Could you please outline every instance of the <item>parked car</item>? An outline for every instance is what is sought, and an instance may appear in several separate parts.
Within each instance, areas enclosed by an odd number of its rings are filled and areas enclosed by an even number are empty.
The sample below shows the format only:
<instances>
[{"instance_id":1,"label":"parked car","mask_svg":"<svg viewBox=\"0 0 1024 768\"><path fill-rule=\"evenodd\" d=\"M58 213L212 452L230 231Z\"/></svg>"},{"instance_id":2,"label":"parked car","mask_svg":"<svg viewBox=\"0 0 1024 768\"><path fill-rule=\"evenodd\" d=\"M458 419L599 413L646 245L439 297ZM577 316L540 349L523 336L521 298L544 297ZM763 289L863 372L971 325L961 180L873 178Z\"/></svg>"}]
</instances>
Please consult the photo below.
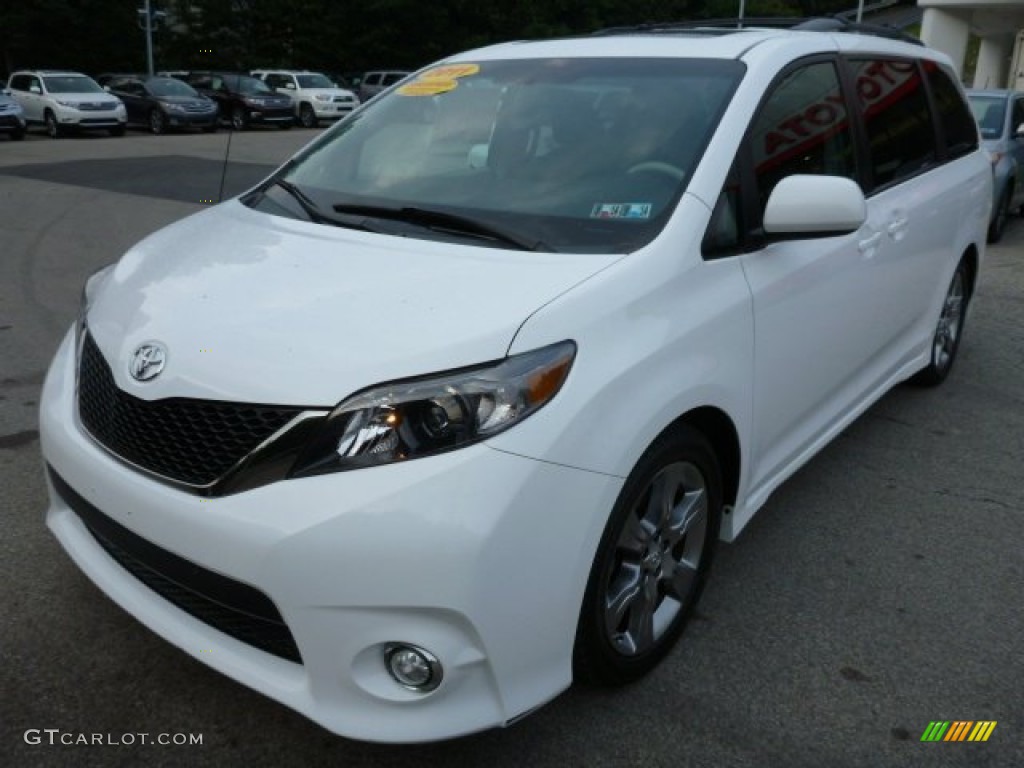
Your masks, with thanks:
<instances>
[{"instance_id":1,"label":"parked car","mask_svg":"<svg viewBox=\"0 0 1024 768\"><path fill-rule=\"evenodd\" d=\"M171 128L195 127L207 132L215 131L218 123L218 106L213 100L201 95L187 84L172 77L127 77L110 81L106 88L125 103L128 123L147 127L153 134L160 134Z\"/></svg>"},{"instance_id":2,"label":"parked car","mask_svg":"<svg viewBox=\"0 0 1024 768\"><path fill-rule=\"evenodd\" d=\"M368 101L378 94L412 74L408 71L394 70L371 71L364 74L359 84L359 98L362 103Z\"/></svg>"},{"instance_id":3,"label":"parked car","mask_svg":"<svg viewBox=\"0 0 1024 768\"><path fill-rule=\"evenodd\" d=\"M1024 214L1024 93L1007 90L968 90L967 94L972 111L979 124L984 146L990 153L994 176L994 202L988 237L990 242L997 242L1001 239L1008 219L1013 212Z\"/></svg>"},{"instance_id":4,"label":"parked car","mask_svg":"<svg viewBox=\"0 0 1024 768\"><path fill-rule=\"evenodd\" d=\"M191 72L186 81L201 94L217 102L221 119L227 120L235 130L247 130L252 123L276 125L283 129L289 129L294 121L294 109L292 100L289 96L275 93L260 79L247 75L223 72Z\"/></svg>"},{"instance_id":5,"label":"parked car","mask_svg":"<svg viewBox=\"0 0 1024 768\"><path fill-rule=\"evenodd\" d=\"M274 91L290 96L294 103L295 117L302 126L309 128L316 127L320 121L334 121L350 113L360 103L351 91L339 88L323 74L309 71L275 70L253 70L251 75L262 80Z\"/></svg>"},{"instance_id":6,"label":"parked car","mask_svg":"<svg viewBox=\"0 0 1024 768\"><path fill-rule=\"evenodd\" d=\"M117 98L107 93L90 77L76 72L48 70L16 71L9 79L8 86L12 96L21 105L27 124L42 124L51 138L58 138L70 130L106 130L113 136L123 136L126 123L125 107Z\"/></svg>"},{"instance_id":7,"label":"parked car","mask_svg":"<svg viewBox=\"0 0 1024 768\"><path fill-rule=\"evenodd\" d=\"M9 91L5 88L0 93L0 133L6 133L13 140L23 140L26 130L26 123L23 110L17 101L12 98Z\"/></svg>"},{"instance_id":8,"label":"parked car","mask_svg":"<svg viewBox=\"0 0 1024 768\"><path fill-rule=\"evenodd\" d=\"M85 282L81 307L50 368L40 402L40 436L49 487L48 526L80 567L117 603L193 657L345 736L398 743L440 739L516 722L577 680L609 685L632 681L653 669L677 641L701 594L719 539L732 541L780 485L900 381L939 385L954 366L985 251L992 187L990 164L948 56L917 45L861 34L745 28L690 30L682 26L617 30L599 36L497 45L448 58L366 105L345 130L326 131L251 191L160 230Z\"/></svg>"}]
</instances>

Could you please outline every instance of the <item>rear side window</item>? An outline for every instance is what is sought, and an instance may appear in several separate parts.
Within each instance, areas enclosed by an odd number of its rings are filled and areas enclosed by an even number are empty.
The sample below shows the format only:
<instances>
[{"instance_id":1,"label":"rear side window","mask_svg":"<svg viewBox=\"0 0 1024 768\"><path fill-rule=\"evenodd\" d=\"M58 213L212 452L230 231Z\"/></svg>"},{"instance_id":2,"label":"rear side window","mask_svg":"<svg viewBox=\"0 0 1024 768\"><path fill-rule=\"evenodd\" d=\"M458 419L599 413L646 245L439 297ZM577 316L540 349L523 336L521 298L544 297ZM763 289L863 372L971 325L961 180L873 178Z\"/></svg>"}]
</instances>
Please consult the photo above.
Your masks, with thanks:
<instances>
[{"instance_id":1,"label":"rear side window","mask_svg":"<svg viewBox=\"0 0 1024 768\"><path fill-rule=\"evenodd\" d=\"M935 163L937 155L935 133L923 80L915 62L895 59L872 59L868 60L852 60L857 98L864 118L869 148L871 170L875 187L887 186L911 177Z\"/></svg>"},{"instance_id":2,"label":"rear side window","mask_svg":"<svg viewBox=\"0 0 1024 768\"><path fill-rule=\"evenodd\" d=\"M945 145L946 157L950 159L964 155L977 148L978 141L976 124L958 89L948 72L932 61L925 61L924 66L926 71Z\"/></svg>"},{"instance_id":3,"label":"rear side window","mask_svg":"<svg viewBox=\"0 0 1024 768\"><path fill-rule=\"evenodd\" d=\"M14 90L25 91L29 90L30 77L26 75L16 75L11 79L10 88Z\"/></svg>"},{"instance_id":4,"label":"rear side window","mask_svg":"<svg viewBox=\"0 0 1024 768\"><path fill-rule=\"evenodd\" d=\"M841 92L836 68L832 62L820 62L807 65L788 74L774 87L753 124L750 138L757 184L759 210L762 214L772 190L782 178L796 174L824 174L856 178L855 152L848 113Z\"/></svg>"}]
</instances>

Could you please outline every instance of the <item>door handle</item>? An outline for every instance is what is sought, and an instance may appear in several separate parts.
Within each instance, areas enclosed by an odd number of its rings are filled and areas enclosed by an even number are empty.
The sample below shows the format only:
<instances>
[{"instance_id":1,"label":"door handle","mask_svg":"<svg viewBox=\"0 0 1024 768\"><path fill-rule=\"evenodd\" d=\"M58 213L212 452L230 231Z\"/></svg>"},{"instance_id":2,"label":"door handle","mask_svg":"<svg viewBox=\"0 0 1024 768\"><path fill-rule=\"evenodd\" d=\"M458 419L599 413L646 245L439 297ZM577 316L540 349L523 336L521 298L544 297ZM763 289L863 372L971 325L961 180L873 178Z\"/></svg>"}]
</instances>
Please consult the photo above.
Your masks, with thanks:
<instances>
[{"instance_id":1,"label":"door handle","mask_svg":"<svg viewBox=\"0 0 1024 768\"><path fill-rule=\"evenodd\" d=\"M862 253L864 253L874 249L878 244L882 237L882 232L877 232L869 237L858 242L858 250Z\"/></svg>"},{"instance_id":2,"label":"door handle","mask_svg":"<svg viewBox=\"0 0 1024 768\"><path fill-rule=\"evenodd\" d=\"M887 230L888 234L894 237L899 234L904 230L905 230L909 222L907 218L903 217L894 220L888 225Z\"/></svg>"}]
</instances>

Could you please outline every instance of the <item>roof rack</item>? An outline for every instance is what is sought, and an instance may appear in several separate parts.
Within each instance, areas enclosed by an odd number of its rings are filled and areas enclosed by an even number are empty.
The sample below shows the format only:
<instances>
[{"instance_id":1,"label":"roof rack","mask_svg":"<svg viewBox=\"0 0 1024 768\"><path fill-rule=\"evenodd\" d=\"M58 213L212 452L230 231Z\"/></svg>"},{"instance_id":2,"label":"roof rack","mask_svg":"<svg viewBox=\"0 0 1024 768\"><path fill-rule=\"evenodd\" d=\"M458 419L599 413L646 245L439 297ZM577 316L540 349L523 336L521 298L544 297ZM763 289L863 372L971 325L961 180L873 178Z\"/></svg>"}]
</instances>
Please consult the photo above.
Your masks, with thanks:
<instances>
[{"instance_id":1,"label":"roof rack","mask_svg":"<svg viewBox=\"0 0 1024 768\"><path fill-rule=\"evenodd\" d=\"M923 46L920 40L894 27L886 25L851 22L839 16L806 18L802 17L766 17L722 18L676 22L650 23L601 29L592 33L597 36L633 33L655 34L681 32L709 33L756 28L775 28L807 31L834 32L868 35L901 41Z\"/></svg>"}]
</instances>

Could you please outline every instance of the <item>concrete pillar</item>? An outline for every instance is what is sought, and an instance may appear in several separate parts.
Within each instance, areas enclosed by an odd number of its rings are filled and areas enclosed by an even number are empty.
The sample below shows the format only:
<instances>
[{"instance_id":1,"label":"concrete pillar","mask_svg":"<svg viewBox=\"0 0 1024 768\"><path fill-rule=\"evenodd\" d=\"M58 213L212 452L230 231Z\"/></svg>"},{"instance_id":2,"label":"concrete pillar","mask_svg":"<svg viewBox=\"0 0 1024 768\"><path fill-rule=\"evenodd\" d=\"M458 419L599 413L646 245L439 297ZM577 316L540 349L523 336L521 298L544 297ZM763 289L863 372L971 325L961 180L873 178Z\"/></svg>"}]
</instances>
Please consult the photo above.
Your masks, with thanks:
<instances>
[{"instance_id":1,"label":"concrete pillar","mask_svg":"<svg viewBox=\"0 0 1024 768\"><path fill-rule=\"evenodd\" d=\"M1013 38L1003 37L984 37L981 42L973 84L973 88L1004 88L1008 86L1009 67Z\"/></svg>"},{"instance_id":2,"label":"concrete pillar","mask_svg":"<svg viewBox=\"0 0 1024 768\"><path fill-rule=\"evenodd\" d=\"M958 75L962 75L965 55L969 36L969 25L967 21L951 13L931 7L924 9L921 32L921 40L928 46L943 52L951 57Z\"/></svg>"}]
</instances>

